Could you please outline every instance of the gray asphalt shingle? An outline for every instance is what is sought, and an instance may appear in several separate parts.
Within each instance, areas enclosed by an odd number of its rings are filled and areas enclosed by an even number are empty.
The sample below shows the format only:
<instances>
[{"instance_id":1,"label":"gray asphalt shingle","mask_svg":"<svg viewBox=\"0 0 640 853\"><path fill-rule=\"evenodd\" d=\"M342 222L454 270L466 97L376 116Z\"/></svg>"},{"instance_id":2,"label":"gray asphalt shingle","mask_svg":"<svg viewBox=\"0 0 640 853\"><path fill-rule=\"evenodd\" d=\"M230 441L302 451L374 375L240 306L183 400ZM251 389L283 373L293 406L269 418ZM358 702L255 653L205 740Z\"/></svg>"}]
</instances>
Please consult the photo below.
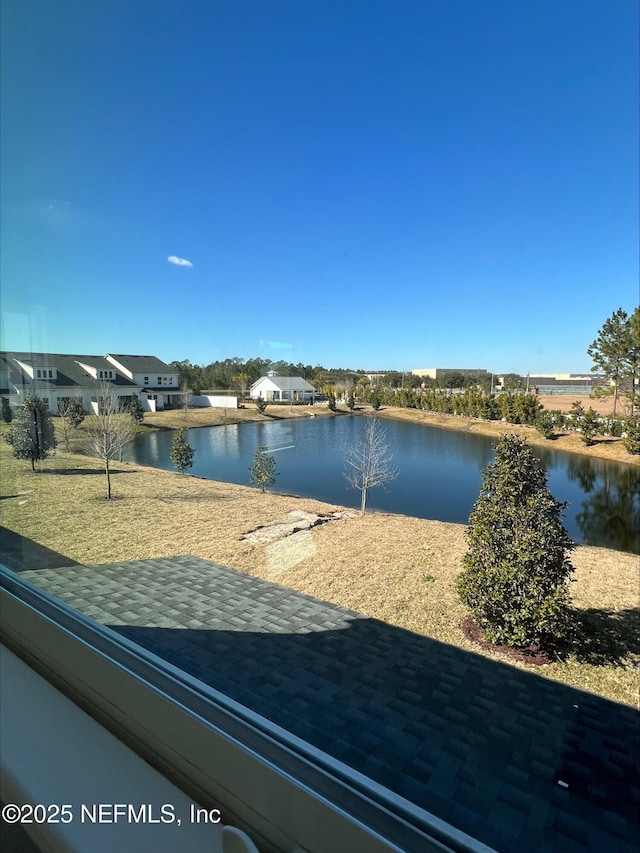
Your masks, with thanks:
<instances>
[{"instance_id":1,"label":"gray asphalt shingle","mask_svg":"<svg viewBox=\"0 0 640 853\"><path fill-rule=\"evenodd\" d=\"M79 566L23 572L23 576L66 602L406 798L500 851L608 851L638 849L640 786L637 757L640 753L640 714L631 708L390 625L197 558L184 557L87 567ZM171 593L180 589L179 602Z\"/></svg>"}]
</instances>

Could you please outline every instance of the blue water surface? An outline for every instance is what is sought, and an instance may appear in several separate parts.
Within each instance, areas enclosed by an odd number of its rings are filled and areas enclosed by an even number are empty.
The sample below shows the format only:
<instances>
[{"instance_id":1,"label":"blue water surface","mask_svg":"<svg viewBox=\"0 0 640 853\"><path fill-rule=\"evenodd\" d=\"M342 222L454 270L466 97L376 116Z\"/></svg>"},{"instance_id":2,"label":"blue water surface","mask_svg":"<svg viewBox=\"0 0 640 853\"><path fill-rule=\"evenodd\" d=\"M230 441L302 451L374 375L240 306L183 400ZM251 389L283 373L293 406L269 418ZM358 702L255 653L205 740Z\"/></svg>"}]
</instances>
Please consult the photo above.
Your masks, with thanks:
<instances>
[{"instance_id":1,"label":"blue water surface","mask_svg":"<svg viewBox=\"0 0 640 853\"><path fill-rule=\"evenodd\" d=\"M186 438L196 452L192 475L249 486L249 468L258 445L264 443L275 458L279 474L275 488L280 492L309 497L348 507L359 507L360 494L350 487L344 475L346 450L362 436L363 417L346 415L340 417L279 420L186 430ZM478 434L386 419L383 423L398 476L389 485L370 491L367 509L396 513L449 522L466 523L481 486L482 471L493 459L493 439ZM570 536L578 543L598 545L636 553L640 552L640 483L636 467L545 448L533 448L548 472L549 486L556 499L569 502L564 521ZM145 465L173 471L170 455L173 432L156 432L138 436L125 458Z\"/></svg>"}]
</instances>

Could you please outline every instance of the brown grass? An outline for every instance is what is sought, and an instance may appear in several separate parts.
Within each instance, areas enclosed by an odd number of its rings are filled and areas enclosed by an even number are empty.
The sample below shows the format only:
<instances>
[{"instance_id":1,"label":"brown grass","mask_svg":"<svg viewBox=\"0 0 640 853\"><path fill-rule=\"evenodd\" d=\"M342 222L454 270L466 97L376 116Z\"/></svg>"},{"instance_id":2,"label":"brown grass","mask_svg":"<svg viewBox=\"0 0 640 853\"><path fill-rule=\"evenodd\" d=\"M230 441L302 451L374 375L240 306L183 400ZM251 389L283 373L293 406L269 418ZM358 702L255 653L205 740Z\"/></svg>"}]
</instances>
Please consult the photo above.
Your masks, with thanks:
<instances>
[{"instance_id":1,"label":"brown grass","mask_svg":"<svg viewBox=\"0 0 640 853\"><path fill-rule=\"evenodd\" d=\"M465 613L456 596L454 583L465 548L465 526L384 514L371 514L332 522L267 546L240 541L244 533L293 511L330 512L337 508L316 501L273 494L264 495L253 489L118 463L112 484L117 500L106 502L104 480L96 460L63 452L41 464L39 473L32 474L28 463L15 461L4 441L0 446L2 493L0 520L7 528L83 564L193 554L278 583L399 626L476 652L481 651L464 638L458 626ZM575 551L576 582L572 587L576 608L602 636L614 642L612 648L599 644L587 662L574 656L537 672L623 702L636 704L638 696L637 671L632 668L640 659L637 644L638 562L635 556L593 547L580 547Z\"/></svg>"},{"instance_id":2,"label":"brown grass","mask_svg":"<svg viewBox=\"0 0 640 853\"><path fill-rule=\"evenodd\" d=\"M538 399L545 409L560 411L565 412L570 411L572 406L575 401L579 401L585 409L592 408L600 415L605 416L609 416L613 415L613 397L608 397L592 398L589 394L579 395L572 395L561 394L557 395L540 395ZM619 396L617 404L616 417L626 417L630 412L629 402L625 397Z\"/></svg>"},{"instance_id":3,"label":"brown grass","mask_svg":"<svg viewBox=\"0 0 640 853\"><path fill-rule=\"evenodd\" d=\"M189 428L255 421L266 421L277 419L301 417L305 418L310 416L311 410L316 414L328 414L326 409L316 407L312 410L310 406L290 406L268 405L264 414L260 414L254 404L247 401L242 408L198 408L188 409L186 416L184 410L166 410L155 413L146 413L144 417L143 428L174 429Z\"/></svg>"}]
</instances>

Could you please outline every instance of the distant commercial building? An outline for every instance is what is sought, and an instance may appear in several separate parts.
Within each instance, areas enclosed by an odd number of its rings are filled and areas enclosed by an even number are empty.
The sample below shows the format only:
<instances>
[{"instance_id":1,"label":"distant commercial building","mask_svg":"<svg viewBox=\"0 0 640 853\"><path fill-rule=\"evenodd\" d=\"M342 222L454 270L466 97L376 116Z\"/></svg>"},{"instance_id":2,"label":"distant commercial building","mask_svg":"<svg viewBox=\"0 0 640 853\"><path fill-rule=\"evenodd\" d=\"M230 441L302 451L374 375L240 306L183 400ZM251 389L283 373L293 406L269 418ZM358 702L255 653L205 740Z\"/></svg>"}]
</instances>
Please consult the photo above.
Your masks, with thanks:
<instances>
[{"instance_id":1,"label":"distant commercial building","mask_svg":"<svg viewBox=\"0 0 640 853\"><path fill-rule=\"evenodd\" d=\"M412 375L427 377L436 380L442 379L444 377L453 373L461 373L466 377L483 378L490 375L487 370L483 369L455 368L421 368L411 370Z\"/></svg>"},{"instance_id":2,"label":"distant commercial building","mask_svg":"<svg viewBox=\"0 0 640 853\"><path fill-rule=\"evenodd\" d=\"M557 373L553 374L530 374L523 378L528 388L535 391L540 395L568 394L579 395L590 394L598 386L608 384L609 380L603 374L586 374ZM503 381L503 376L498 376L496 387L501 388Z\"/></svg>"}]
</instances>

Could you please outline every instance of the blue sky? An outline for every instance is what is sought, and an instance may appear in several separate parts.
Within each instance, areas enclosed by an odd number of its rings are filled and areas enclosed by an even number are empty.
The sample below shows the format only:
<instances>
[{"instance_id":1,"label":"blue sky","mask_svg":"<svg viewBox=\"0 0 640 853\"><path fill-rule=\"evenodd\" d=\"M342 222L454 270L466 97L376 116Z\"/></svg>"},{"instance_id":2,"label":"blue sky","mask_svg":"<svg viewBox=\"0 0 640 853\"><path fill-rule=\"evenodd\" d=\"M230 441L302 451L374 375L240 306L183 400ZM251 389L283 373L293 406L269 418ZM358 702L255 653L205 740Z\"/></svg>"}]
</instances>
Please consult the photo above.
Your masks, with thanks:
<instances>
[{"instance_id":1,"label":"blue sky","mask_svg":"<svg viewBox=\"0 0 640 853\"><path fill-rule=\"evenodd\" d=\"M582 371L591 366L586 350L603 322L620 305L630 312L638 302L638 5L636 0L383 0L112 0L108 4L73 0L6 0L2 5L1 292L3 348L78 353L131 352L205 364L219 358L259 356L368 370L444 366L521 372Z\"/></svg>"}]
</instances>

